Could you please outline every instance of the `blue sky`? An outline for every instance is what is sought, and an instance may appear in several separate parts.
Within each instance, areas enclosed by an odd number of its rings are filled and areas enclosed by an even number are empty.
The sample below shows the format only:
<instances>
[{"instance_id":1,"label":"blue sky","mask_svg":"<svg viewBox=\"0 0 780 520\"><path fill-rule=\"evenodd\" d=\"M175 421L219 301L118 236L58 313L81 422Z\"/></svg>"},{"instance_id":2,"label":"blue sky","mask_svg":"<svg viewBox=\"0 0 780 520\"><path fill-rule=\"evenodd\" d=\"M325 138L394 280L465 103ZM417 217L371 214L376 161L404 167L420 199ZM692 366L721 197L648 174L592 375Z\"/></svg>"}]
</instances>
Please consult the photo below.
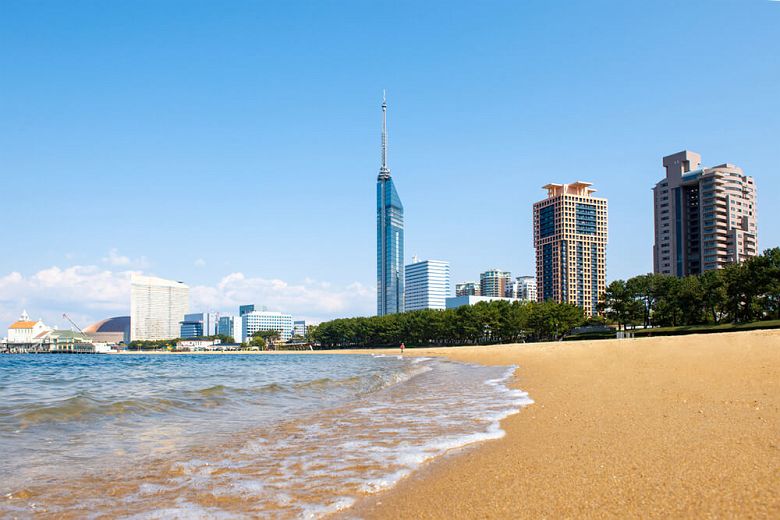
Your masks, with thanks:
<instances>
[{"instance_id":1,"label":"blue sky","mask_svg":"<svg viewBox=\"0 0 780 520\"><path fill-rule=\"evenodd\" d=\"M780 245L780 207L780 3L767 0L651 1L378 2L4 1L0 10L0 191L5 238L0 263L0 319L10 320L24 308L57 324L63 310L86 322L128 311L127 273L140 271L185 281L193 287L193 310L232 311L237 303L252 302L313 320L375 311L375 182L378 166L381 89L388 89L390 142L389 163L406 210L406 255L450 260L454 282L477 278L480 271L497 266L519 275L533 273L531 204L544 197L543 183L589 180L610 203L608 278L627 277L652 270L652 185L663 176L660 157L687 148L701 153L706 166L734 162L756 179L759 195L759 246Z\"/></svg>"}]
</instances>

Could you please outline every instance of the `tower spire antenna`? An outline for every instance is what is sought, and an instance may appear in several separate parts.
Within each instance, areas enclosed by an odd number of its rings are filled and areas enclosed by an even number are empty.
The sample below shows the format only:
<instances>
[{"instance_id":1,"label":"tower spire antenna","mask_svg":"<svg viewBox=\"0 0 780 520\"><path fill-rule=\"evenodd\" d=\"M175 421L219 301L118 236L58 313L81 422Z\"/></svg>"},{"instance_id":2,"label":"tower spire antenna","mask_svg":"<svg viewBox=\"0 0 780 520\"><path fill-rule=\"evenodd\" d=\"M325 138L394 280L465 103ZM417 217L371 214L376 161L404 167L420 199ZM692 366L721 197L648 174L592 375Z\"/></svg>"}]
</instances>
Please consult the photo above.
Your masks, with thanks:
<instances>
[{"instance_id":1,"label":"tower spire antenna","mask_svg":"<svg viewBox=\"0 0 780 520\"><path fill-rule=\"evenodd\" d=\"M382 116L382 126L381 149L381 155L380 178L390 178L390 171L387 165L388 142L387 133L387 119L386 115L387 113L386 90L383 89Z\"/></svg>"}]
</instances>

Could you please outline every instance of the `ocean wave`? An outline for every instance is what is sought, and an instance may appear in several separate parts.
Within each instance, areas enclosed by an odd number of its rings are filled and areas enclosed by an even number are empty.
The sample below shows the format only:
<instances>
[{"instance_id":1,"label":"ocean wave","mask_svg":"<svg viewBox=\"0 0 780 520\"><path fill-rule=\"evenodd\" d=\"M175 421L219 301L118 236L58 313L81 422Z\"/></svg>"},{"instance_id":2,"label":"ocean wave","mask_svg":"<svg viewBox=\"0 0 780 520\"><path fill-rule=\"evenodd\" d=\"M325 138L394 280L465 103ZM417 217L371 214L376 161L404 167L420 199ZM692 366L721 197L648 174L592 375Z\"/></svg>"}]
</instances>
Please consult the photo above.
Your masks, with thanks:
<instances>
[{"instance_id":1,"label":"ocean wave","mask_svg":"<svg viewBox=\"0 0 780 520\"><path fill-rule=\"evenodd\" d=\"M200 388L181 389L151 398L128 398L109 403L106 397L85 393L49 404L46 410L24 410L29 424L96 415L161 412L148 420L127 422L144 426L126 439L148 439L142 447L156 449L163 433L173 448L148 458L116 460L112 451L94 462L83 459L94 474L65 471L66 477L57 479L45 473L46 480L58 485L38 488L27 501L52 506L49 511L66 511L101 517L152 518L249 517L318 518L347 508L364 495L389 488L430 460L468 445L502 437L501 421L532 402L525 392L510 387L515 368L467 365L434 358L377 359L367 358L349 360L349 370L326 365L302 373L299 367L272 383L240 386L236 382L256 383L264 380L211 375L207 380L189 379L200 382ZM88 484L96 479L122 481L122 487L109 497L95 497ZM205 403L235 404L197 416L177 414L176 408L203 412ZM267 417L262 410L277 408L285 413ZM184 417L175 429L160 428ZM85 428L92 428L96 421L84 421ZM0 503L0 515L10 510ZM100 424L94 437L101 438ZM58 493L55 501L46 493ZM216 419L230 417L233 422Z\"/></svg>"}]
</instances>

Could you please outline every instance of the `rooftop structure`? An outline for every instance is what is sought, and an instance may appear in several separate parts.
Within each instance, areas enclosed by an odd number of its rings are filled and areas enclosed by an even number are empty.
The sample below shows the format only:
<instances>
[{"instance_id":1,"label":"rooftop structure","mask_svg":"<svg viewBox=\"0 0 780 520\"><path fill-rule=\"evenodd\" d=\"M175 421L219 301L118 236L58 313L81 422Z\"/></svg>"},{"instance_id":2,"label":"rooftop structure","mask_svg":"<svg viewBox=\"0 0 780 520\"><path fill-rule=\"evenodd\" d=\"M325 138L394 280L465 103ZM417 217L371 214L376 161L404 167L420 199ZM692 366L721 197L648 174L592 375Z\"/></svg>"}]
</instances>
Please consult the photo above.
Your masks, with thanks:
<instances>
[{"instance_id":1,"label":"rooftop structure","mask_svg":"<svg viewBox=\"0 0 780 520\"><path fill-rule=\"evenodd\" d=\"M130 316L122 316L105 319L90 325L82 331L96 342L116 344L123 342L130 342L130 324L131 320Z\"/></svg>"}]
</instances>

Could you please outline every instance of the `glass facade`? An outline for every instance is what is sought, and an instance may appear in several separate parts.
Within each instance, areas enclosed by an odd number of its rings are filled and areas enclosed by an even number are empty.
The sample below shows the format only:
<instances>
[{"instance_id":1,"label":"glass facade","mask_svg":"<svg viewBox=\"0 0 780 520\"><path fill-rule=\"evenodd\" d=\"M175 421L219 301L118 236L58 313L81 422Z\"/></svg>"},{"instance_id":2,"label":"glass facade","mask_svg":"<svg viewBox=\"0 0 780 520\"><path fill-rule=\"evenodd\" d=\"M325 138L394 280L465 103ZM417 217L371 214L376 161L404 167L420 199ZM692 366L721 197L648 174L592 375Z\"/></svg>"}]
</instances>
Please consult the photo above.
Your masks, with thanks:
<instances>
[{"instance_id":1,"label":"glass facade","mask_svg":"<svg viewBox=\"0 0 780 520\"><path fill-rule=\"evenodd\" d=\"M595 205L590 204L578 203L576 206L576 234L584 234L595 235L597 227L597 209Z\"/></svg>"},{"instance_id":2,"label":"glass facade","mask_svg":"<svg viewBox=\"0 0 780 520\"><path fill-rule=\"evenodd\" d=\"M543 289L543 300L548 300L553 298L553 263L552 244L545 244L542 248L543 276L542 275Z\"/></svg>"},{"instance_id":3,"label":"glass facade","mask_svg":"<svg viewBox=\"0 0 780 520\"><path fill-rule=\"evenodd\" d=\"M404 229L403 206L391 178L387 175L380 175L377 184L377 315L383 315L404 312Z\"/></svg>"},{"instance_id":4,"label":"glass facade","mask_svg":"<svg viewBox=\"0 0 780 520\"><path fill-rule=\"evenodd\" d=\"M224 316L219 318L217 333L221 335L233 337L234 335L233 325L234 325L232 316Z\"/></svg>"},{"instance_id":5,"label":"glass facade","mask_svg":"<svg viewBox=\"0 0 780 520\"><path fill-rule=\"evenodd\" d=\"M203 327L203 323L200 321L183 321L180 325L180 338L196 338L204 336Z\"/></svg>"},{"instance_id":6,"label":"glass facade","mask_svg":"<svg viewBox=\"0 0 780 520\"><path fill-rule=\"evenodd\" d=\"M539 216L540 237L545 238L555 234L555 207L552 205L541 208Z\"/></svg>"}]
</instances>

